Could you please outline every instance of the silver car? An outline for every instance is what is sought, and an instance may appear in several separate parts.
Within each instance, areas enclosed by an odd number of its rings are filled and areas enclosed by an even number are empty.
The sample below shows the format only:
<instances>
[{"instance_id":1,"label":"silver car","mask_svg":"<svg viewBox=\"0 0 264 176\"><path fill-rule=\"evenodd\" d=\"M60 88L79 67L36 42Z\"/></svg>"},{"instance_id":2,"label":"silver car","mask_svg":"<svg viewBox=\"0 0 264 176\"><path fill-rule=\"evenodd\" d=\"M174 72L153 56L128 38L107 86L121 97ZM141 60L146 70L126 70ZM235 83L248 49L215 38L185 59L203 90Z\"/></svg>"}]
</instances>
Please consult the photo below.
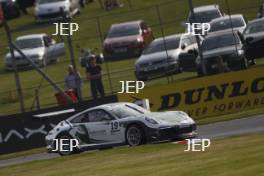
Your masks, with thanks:
<instances>
[{"instance_id":1,"label":"silver car","mask_svg":"<svg viewBox=\"0 0 264 176\"><path fill-rule=\"evenodd\" d=\"M190 50L194 50L197 49L197 44L194 36L190 34L177 34L175 35L168 36L164 38L159 38L154 40L147 49L145 49L140 57L135 64L135 73L138 80L142 80L144 81L153 78L163 76L168 74L172 74L181 72L181 67L180 69L178 57L181 52L186 52Z\"/></svg>"},{"instance_id":2,"label":"silver car","mask_svg":"<svg viewBox=\"0 0 264 176\"><path fill-rule=\"evenodd\" d=\"M80 12L80 7L79 0L36 0L35 13L36 22L40 23L41 22L46 22L60 20L62 19L62 16L60 10L62 8L66 14L67 15L65 16L69 18Z\"/></svg>"},{"instance_id":3,"label":"silver car","mask_svg":"<svg viewBox=\"0 0 264 176\"><path fill-rule=\"evenodd\" d=\"M50 63L53 63L58 61L59 57L63 56L65 53L64 43L56 43L56 41L46 34L34 34L30 35L27 35L18 37L15 41L15 45L29 58L37 65L40 67ZM30 68L33 66L17 52L16 51L14 52L16 64L18 68ZM8 52L5 58L5 62L6 70L13 70L12 57L10 52Z\"/></svg>"},{"instance_id":4,"label":"silver car","mask_svg":"<svg viewBox=\"0 0 264 176\"><path fill-rule=\"evenodd\" d=\"M195 129L196 131L196 124L192 118L188 116L185 112L179 111L155 112L151 112L135 104L120 102L118 103L114 103L102 105L92 108L86 110L73 116L66 120L61 122L52 130L46 135L47 148L49 152L57 152L62 155L68 155L80 151L124 145L136 146L150 142L155 142L167 140L173 140L181 138L191 138L196 136ZM68 143L70 139L77 140L78 145L71 150L71 145ZM64 146L59 148L58 145ZM61 142L65 140L65 144Z\"/></svg>"}]
</instances>

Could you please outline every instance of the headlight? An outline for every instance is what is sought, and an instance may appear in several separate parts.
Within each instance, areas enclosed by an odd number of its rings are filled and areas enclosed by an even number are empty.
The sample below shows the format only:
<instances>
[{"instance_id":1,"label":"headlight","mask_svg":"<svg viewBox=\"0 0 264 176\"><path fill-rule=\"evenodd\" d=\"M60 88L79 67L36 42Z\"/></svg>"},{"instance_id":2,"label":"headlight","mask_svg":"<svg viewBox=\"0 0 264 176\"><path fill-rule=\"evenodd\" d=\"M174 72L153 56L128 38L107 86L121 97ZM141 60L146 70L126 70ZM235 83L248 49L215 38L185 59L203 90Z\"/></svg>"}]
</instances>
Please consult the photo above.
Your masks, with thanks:
<instances>
[{"instance_id":1,"label":"headlight","mask_svg":"<svg viewBox=\"0 0 264 176\"><path fill-rule=\"evenodd\" d=\"M244 50L238 50L238 55L243 55L244 54Z\"/></svg>"},{"instance_id":2,"label":"headlight","mask_svg":"<svg viewBox=\"0 0 264 176\"><path fill-rule=\"evenodd\" d=\"M145 120L150 123L153 124L157 124L159 123L155 120L147 117L145 117Z\"/></svg>"},{"instance_id":3,"label":"headlight","mask_svg":"<svg viewBox=\"0 0 264 176\"><path fill-rule=\"evenodd\" d=\"M36 55L32 55L28 57L32 59L36 59L40 58L40 55L34 54Z\"/></svg>"},{"instance_id":4,"label":"headlight","mask_svg":"<svg viewBox=\"0 0 264 176\"><path fill-rule=\"evenodd\" d=\"M143 42L142 38L137 38L137 41L138 43Z\"/></svg>"}]
</instances>

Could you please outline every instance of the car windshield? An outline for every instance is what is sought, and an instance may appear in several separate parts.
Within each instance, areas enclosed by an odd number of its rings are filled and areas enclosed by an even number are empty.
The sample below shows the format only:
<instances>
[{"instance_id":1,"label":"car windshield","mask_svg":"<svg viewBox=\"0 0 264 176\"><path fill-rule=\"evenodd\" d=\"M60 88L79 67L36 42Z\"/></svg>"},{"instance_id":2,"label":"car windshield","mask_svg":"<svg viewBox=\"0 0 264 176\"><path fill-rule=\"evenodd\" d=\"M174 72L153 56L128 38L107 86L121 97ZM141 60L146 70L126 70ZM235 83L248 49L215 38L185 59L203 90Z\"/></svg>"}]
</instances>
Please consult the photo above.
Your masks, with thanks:
<instances>
[{"instance_id":1,"label":"car windshield","mask_svg":"<svg viewBox=\"0 0 264 176\"><path fill-rule=\"evenodd\" d=\"M217 10L209 10L211 11L197 12L194 14L195 18L196 19L190 18L190 20L189 21L193 23L205 23L209 22L214 19L220 17L221 17L221 15L219 11Z\"/></svg>"},{"instance_id":2,"label":"car windshield","mask_svg":"<svg viewBox=\"0 0 264 176\"><path fill-rule=\"evenodd\" d=\"M238 17L236 18L228 18L218 21L213 22L211 23L211 27L210 32L213 32L222 30L229 29L233 27L234 28L241 27L245 25L245 23L243 19L244 18Z\"/></svg>"},{"instance_id":3,"label":"car windshield","mask_svg":"<svg viewBox=\"0 0 264 176\"><path fill-rule=\"evenodd\" d=\"M65 0L38 0L38 2L37 0L38 4L44 4L57 2L67 1Z\"/></svg>"},{"instance_id":4,"label":"car windshield","mask_svg":"<svg viewBox=\"0 0 264 176\"><path fill-rule=\"evenodd\" d=\"M245 34L249 34L254 33L263 32L264 30L264 20L263 20L250 24L248 24L248 26L245 31Z\"/></svg>"},{"instance_id":5,"label":"car windshield","mask_svg":"<svg viewBox=\"0 0 264 176\"><path fill-rule=\"evenodd\" d=\"M122 106L117 106L113 108L112 112L119 118L125 118L131 116L136 116L144 114L148 111L140 107L134 106L132 106L127 104Z\"/></svg>"},{"instance_id":6,"label":"car windshield","mask_svg":"<svg viewBox=\"0 0 264 176\"><path fill-rule=\"evenodd\" d=\"M202 51L206 51L215 49L230 46L235 45L239 43L239 38L236 34L230 33L231 34L227 34L215 36L207 38L203 41L202 46Z\"/></svg>"},{"instance_id":7,"label":"car windshield","mask_svg":"<svg viewBox=\"0 0 264 176\"><path fill-rule=\"evenodd\" d=\"M163 39L156 41L152 42L148 48L142 53L144 54L149 54L153 53L160 52L168 50L171 50L179 48L180 38L181 37L176 37L167 39L165 37L165 42Z\"/></svg>"},{"instance_id":8,"label":"car windshield","mask_svg":"<svg viewBox=\"0 0 264 176\"><path fill-rule=\"evenodd\" d=\"M32 38L30 39L26 39L16 40L15 42L16 46L20 49L28 49L42 47L43 45L42 40L39 38Z\"/></svg>"},{"instance_id":9,"label":"car windshield","mask_svg":"<svg viewBox=\"0 0 264 176\"><path fill-rule=\"evenodd\" d=\"M107 37L108 38L122 37L126 36L139 35L140 31L138 26L130 25L126 26L122 25L123 26L118 26L112 27Z\"/></svg>"}]
</instances>

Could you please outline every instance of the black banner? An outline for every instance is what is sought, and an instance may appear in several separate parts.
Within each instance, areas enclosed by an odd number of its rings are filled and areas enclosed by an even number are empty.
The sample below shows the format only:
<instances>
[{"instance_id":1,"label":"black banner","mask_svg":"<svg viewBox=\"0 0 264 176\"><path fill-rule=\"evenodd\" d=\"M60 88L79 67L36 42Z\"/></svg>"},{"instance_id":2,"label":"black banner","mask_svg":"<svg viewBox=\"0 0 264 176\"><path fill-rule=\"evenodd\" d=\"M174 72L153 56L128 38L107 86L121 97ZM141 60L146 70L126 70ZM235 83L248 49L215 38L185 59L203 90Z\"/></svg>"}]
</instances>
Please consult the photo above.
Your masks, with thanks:
<instances>
[{"instance_id":1,"label":"black banner","mask_svg":"<svg viewBox=\"0 0 264 176\"><path fill-rule=\"evenodd\" d=\"M17 114L8 116L0 117L0 154L4 154L9 153L21 151L45 146L45 137L48 132L57 124L61 121L66 119L72 115L89 108L106 103L117 102L117 96L109 96L102 99L86 101L80 103L57 107L39 110L40 111L29 112L21 114Z\"/></svg>"}]
</instances>

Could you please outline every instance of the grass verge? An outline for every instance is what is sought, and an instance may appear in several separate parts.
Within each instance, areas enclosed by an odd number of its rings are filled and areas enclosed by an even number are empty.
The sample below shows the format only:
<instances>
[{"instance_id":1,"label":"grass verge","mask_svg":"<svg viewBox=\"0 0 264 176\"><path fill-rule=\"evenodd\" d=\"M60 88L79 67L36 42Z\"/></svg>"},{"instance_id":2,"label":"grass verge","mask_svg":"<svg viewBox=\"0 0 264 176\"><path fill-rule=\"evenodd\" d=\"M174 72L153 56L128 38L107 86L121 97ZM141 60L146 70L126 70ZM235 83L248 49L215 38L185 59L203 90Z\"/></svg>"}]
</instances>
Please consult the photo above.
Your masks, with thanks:
<instances>
[{"instance_id":1,"label":"grass verge","mask_svg":"<svg viewBox=\"0 0 264 176\"><path fill-rule=\"evenodd\" d=\"M252 117L256 115L264 114L264 109L262 108L257 108L259 109L254 109L236 113L224 115L214 117L210 117L196 121L198 125L201 125L213 123L224 121L232 120L242 118L248 117ZM46 152L46 150L43 146L43 148L39 148L30 150L13 153L0 155L0 160L4 160L19 157L23 157L35 154L42 153Z\"/></svg>"},{"instance_id":2,"label":"grass verge","mask_svg":"<svg viewBox=\"0 0 264 176\"><path fill-rule=\"evenodd\" d=\"M225 175L240 176L264 176L264 165L263 161L264 155L263 150L264 134L253 134L255 135L241 136L218 140L213 140L209 149L204 152L184 152L187 146L179 144L177 145L169 143L165 144L148 145L132 148L118 148L92 153L88 153L66 157L62 157L50 160L39 161L13 166L1 168L0 175L25 176L33 176L37 175L42 176L82 176L86 175L103 176L115 175L116 176L136 176L134 175L143 176L176 176L174 175L181 176L192 175L199 176L221 176Z\"/></svg>"}]
</instances>

